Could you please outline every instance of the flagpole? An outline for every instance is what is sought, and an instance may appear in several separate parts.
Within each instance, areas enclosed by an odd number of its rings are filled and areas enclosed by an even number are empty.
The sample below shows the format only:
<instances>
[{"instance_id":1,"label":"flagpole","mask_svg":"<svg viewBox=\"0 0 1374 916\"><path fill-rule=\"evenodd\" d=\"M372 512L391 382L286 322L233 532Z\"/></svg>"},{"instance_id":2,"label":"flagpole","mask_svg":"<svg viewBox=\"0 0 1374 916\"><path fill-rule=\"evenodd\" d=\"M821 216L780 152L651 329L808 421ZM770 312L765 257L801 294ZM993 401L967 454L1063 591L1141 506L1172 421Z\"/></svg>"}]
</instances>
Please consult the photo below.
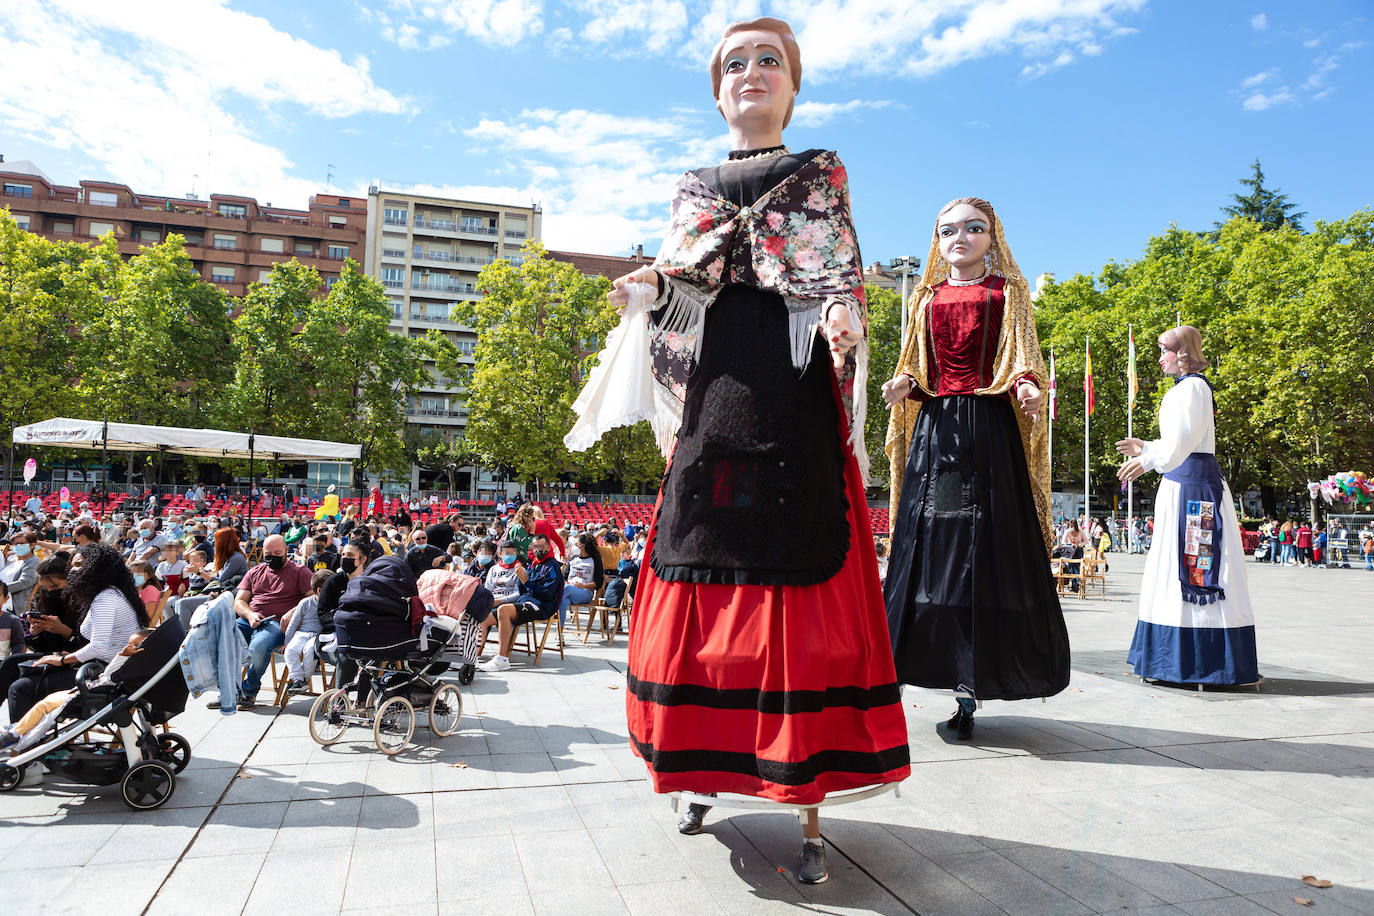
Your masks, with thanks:
<instances>
[{"instance_id":1,"label":"flagpole","mask_svg":"<svg viewBox=\"0 0 1374 916\"><path fill-rule=\"evenodd\" d=\"M1084 489L1084 518L1085 526L1090 525L1090 454L1089 443L1090 405L1089 378L1086 374L1090 369L1090 348L1089 335L1085 335L1085 374L1084 397L1085 410L1084 417L1084 466L1085 470Z\"/></svg>"},{"instance_id":2,"label":"flagpole","mask_svg":"<svg viewBox=\"0 0 1374 916\"><path fill-rule=\"evenodd\" d=\"M1056 409L1055 400L1057 396L1053 349L1050 347L1050 389L1047 407L1048 438L1047 455L1047 462L1049 470L1050 499L1052 505L1053 499L1053 426Z\"/></svg>"},{"instance_id":3,"label":"flagpole","mask_svg":"<svg viewBox=\"0 0 1374 916\"><path fill-rule=\"evenodd\" d=\"M1128 324L1128 342L1130 349L1130 355L1128 387L1128 422L1127 439L1131 438L1133 434L1133 408L1135 397L1135 377L1133 329L1133 325ZM1128 498L1127 511L1126 544L1128 554L1132 548L1131 542L1133 531L1133 481L1127 481L1127 494Z\"/></svg>"}]
</instances>

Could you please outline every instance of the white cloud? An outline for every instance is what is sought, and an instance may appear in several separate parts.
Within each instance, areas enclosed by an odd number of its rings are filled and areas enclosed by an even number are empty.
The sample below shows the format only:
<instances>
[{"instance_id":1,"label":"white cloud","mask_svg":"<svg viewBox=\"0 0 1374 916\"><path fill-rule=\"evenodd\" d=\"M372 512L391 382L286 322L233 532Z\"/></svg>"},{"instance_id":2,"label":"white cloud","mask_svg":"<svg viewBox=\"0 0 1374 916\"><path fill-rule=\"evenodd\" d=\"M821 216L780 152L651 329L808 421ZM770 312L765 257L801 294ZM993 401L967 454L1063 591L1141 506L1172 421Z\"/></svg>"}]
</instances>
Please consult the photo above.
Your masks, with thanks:
<instances>
[{"instance_id":1,"label":"white cloud","mask_svg":"<svg viewBox=\"0 0 1374 916\"><path fill-rule=\"evenodd\" d=\"M1072 63L1071 48L1088 57L1102 54L1105 42L1136 33L1118 20L1143 8L1147 0L767 0L563 0L546 4L541 0L384 0L386 7L366 10L364 15L386 23L383 34L405 47L426 47L426 32L463 33L491 44L510 45L542 32L544 20L557 21L546 42L553 49L566 48L574 32L588 52L619 56L666 57L681 67L700 68L728 22L769 13L790 21L804 51L804 76L822 82L842 74L924 76L975 59L1014 51L1029 60L1024 72L1035 75ZM401 32L402 23L421 33Z\"/></svg>"},{"instance_id":2,"label":"white cloud","mask_svg":"<svg viewBox=\"0 0 1374 916\"><path fill-rule=\"evenodd\" d=\"M845 102L829 102L809 101L797 103L794 107L791 124L803 127L817 127L829 122L838 116L866 109L876 110L892 107L897 104L889 100L872 100L855 99Z\"/></svg>"},{"instance_id":3,"label":"white cloud","mask_svg":"<svg viewBox=\"0 0 1374 916\"><path fill-rule=\"evenodd\" d=\"M106 172L102 175L150 193L178 193L191 187L252 194L288 205L302 206L319 183L296 176L287 156L224 108L228 98L247 99L261 106L269 122L300 110L329 118L361 113L399 114L412 110L411 103L374 83L365 58L346 62L337 51L322 48L278 30L262 18L229 9L223 0L151 0L135 7L84 0L9 0L0 10L0 122L20 138L77 153Z\"/></svg>"},{"instance_id":4,"label":"white cloud","mask_svg":"<svg viewBox=\"0 0 1374 916\"><path fill-rule=\"evenodd\" d=\"M543 31L544 0L385 0L385 7L362 7L363 19L382 23L382 36L407 50L433 50L448 45L454 35L464 35L493 46L512 46Z\"/></svg>"},{"instance_id":5,"label":"white cloud","mask_svg":"<svg viewBox=\"0 0 1374 916\"><path fill-rule=\"evenodd\" d=\"M1258 73L1244 79L1240 84L1242 88L1253 88L1269 80L1278 74L1278 68L1271 68L1271 69Z\"/></svg>"},{"instance_id":6,"label":"white cloud","mask_svg":"<svg viewBox=\"0 0 1374 916\"><path fill-rule=\"evenodd\" d=\"M1249 21L1251 28L1257 31L1262 31L1268 29L1268 21L1266 13L1259 13L1252 17Z\"/></svg>"},{"instance_id":7,"label":"white cloud","mask_svg":"<svg viewBox=\"0 0 1374 916\"><path fill-rule=\"evenodd\" d=\"M1270 93L1260 92L1251 93L1243 102L1243 108L1248 111L1263 111L1275 106L1294 101L1295 96L1288 88L1284 87Z\"/></svg>"},{"instance_id":8,"label":"white cloud","mask_svg":"<svg viewBox=\"0 0 1374 916\"><path fill-rule=\"evenodd\" d=\"M499 150L525 182L523 187L506 186L522 202L541 201L545 206L544 235L548 247L586 251L612 252L662 237L676 180L684 170L721 160L730 144L718 122L703 122L701 112L644 117L583 110L531 109L509 119L484 118L465 132L481 150Z\"/></svg>"}]
</instances>

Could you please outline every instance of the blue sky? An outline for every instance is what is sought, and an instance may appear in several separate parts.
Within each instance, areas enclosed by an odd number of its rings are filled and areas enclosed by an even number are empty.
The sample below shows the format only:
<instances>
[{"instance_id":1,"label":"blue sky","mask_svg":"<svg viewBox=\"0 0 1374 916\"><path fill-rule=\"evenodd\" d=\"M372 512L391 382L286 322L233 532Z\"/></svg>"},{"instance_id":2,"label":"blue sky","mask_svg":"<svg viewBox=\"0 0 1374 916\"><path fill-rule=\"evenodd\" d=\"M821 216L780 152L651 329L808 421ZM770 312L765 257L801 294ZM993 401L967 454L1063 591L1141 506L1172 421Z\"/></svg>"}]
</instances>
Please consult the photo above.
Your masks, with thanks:
<instances>
[{"instance_id":1,"label":"blue sky","mask_svg":"<svg viewBox=\"0 0 1374 916\"><path fill-rule=\"evenodd\" d=\"M1024 272L1055 271L1060 278L1139 255L1147 238L1171 224L1208 228L1253 160L1314 219L1339 217L1374 203L1374 7L1366 0L1303 4L1217 0L837 0L773 2L706 0L338 0L284 3L261 0L5 0L0 12L0 152L9 160L32 159L59 183L101 177L154 193L245 193L280 206L303 206L332 169L332 189L356 195L377 179L543 206L549 246L621 254L638 242L656 251L674 178L682 169L715 163L729 147L703 64L725 21L761 12L789 19L801 42L805 77L788 145L837 149L848 166L864 261L926 253L934 212L949 198L975 194L995 203Z\"/></svg>"}]
</instances>

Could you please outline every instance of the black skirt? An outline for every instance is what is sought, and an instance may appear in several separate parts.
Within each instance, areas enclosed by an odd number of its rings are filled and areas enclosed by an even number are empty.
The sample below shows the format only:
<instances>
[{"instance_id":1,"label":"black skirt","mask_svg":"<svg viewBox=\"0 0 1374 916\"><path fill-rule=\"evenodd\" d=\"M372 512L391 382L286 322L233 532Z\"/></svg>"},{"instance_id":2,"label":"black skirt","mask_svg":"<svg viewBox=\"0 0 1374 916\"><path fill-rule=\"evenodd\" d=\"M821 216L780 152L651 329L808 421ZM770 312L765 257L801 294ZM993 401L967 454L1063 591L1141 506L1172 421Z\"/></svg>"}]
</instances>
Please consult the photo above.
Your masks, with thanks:
<instances>
[{"instance_id":1,"label":"black skirt","mask_svg":"<svg viewBox=\"0 0 1374 916\"><path fill-rule=\"evenodd\" d=\"M970 690L980 699L1019 699L1055 695L1069 682L1069 646L1064 619L1052 580L1013 405L1006 398L969 395L938 397L922 408L910 445L884 593L898 680L920 687Z\"/></svg>"}]
</instances>

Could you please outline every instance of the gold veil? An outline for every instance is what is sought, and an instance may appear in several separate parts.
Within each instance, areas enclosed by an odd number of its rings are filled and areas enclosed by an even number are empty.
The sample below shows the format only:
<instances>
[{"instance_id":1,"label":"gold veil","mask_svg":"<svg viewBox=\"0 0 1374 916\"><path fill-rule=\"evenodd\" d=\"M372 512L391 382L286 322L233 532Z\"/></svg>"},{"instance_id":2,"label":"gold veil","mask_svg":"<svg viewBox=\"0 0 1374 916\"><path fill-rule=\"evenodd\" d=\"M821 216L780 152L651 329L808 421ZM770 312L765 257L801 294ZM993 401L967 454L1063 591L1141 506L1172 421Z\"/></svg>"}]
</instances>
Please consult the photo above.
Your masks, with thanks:
<instances>
[{"instance_id":1,"label":"gold veil","mask_svg":"<svg viewBox=\"0 0 1374 916\"><path fill-rule=\"evenodd\" d=\"M998 395L1009 391L1018 379L1030 372L1043 393L1046 389L1048 375L1038 340L1029 286L1009 250L1000 219L985 202L977 201L972 204L992 218L992 244L985 259L989 272L1004 277L1005 309L994 360L991 384L974 392L979 395ZM935 395L929 385L931 356L927 332L928 309L936 286L949 277L950 267L939 251L938 216L923 277L910 298L911 317L906 340L895 373L908 372L915 380L916 388L928 398ZM1015 411L1020 431L1035 505L1039 515L1047 553L1051 549L1050 484L1048 457L1048 397L1034 422L1017 407ZM911 439L923 400L917 403L907 398L893 408L884 447L891 466L891 514L895 524Z\"/></svg>"}]
</instances>

